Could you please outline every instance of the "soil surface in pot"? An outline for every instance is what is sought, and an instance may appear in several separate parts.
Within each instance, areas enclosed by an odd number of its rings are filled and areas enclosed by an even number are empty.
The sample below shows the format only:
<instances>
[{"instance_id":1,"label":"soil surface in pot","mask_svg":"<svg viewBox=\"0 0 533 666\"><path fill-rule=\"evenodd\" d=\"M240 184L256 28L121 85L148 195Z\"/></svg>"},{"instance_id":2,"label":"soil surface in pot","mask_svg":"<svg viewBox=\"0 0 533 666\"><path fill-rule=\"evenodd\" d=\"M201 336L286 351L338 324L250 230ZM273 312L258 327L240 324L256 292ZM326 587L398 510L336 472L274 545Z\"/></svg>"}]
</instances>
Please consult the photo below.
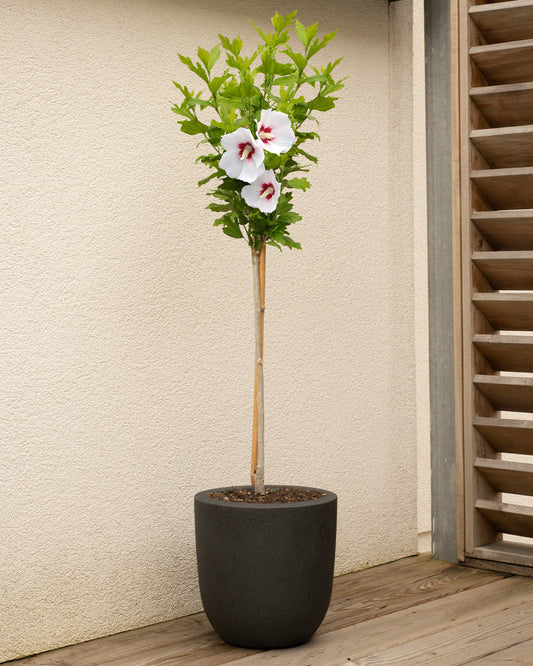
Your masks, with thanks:
<instances>
[{"instance_id":1,"label":"soil surface in pot","mask_svg":"<svg viewBox=\"0 0 533 666\"><path fill-rule=\"evenodd\" d=\"M209 497L226 501L253 503L284 503L310 501L324 497L324 493L301 488L288 486L280 488L265 488L265 495L256 495L253 488L237 488L224 491L209 493Z\"/></svg>"}]
</instances>

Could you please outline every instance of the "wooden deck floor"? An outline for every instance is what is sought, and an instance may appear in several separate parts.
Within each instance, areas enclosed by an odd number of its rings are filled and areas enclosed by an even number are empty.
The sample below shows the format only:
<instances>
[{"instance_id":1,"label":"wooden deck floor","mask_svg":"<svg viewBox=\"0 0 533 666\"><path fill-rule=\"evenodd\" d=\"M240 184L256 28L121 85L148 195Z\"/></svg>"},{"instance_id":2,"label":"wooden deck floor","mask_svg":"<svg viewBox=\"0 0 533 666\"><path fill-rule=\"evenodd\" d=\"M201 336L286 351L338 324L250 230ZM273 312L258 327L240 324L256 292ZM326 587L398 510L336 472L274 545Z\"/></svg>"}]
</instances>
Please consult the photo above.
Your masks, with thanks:
<instances>
[{"instance_id":1,"label":"wooden deck floor","mask_svg":"<svg viewBox=\"0 0 533 666\"><path fill-rule=\"evenodd\" d=\"M426 555L406 559L336 578L331 605L322 627L308 644L287 650L259 652L237 648L223 643L212 630L203 613L49 652L8 663L19 666L215 666L226 664L241 666L269 664L285 666L340 666L390 664L448 666L462 664L476 664L483 666L521 664L533 665L533 579L466 568L432 559Z\"/></svg>"}]
</instances>

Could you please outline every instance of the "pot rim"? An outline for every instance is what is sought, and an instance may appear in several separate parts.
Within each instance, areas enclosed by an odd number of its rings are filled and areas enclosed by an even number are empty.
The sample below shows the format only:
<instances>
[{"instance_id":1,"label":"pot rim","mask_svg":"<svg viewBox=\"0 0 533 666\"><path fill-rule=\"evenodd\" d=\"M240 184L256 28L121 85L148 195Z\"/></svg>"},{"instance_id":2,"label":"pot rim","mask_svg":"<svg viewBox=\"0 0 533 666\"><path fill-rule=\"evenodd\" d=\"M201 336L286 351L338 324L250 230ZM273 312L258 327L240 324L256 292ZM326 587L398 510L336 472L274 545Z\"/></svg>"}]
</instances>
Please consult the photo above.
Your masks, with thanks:
<instances>
[{"instance_id":1,"label":"pot rim","mask_svg":"<svg viewBox=\"0 0 533 666\"><path fill-rule=\"evenodd\" d=\"M337 499L337 495L330 491L320 488L290 484L266 484L266 488L296 488L324 493L324 497L316 499L310 500L290 502L281 502L263 503L247 502L225 501L220 499L209 497L209 493L220 492L236 489L248 489L252 487L251 485L241 484L230 486L213 488L196 493L194 497L195 502L220 506L237 509L280 510L285 510L297 508L311 507L327 503Z\"/></svg>"}]
</instances>

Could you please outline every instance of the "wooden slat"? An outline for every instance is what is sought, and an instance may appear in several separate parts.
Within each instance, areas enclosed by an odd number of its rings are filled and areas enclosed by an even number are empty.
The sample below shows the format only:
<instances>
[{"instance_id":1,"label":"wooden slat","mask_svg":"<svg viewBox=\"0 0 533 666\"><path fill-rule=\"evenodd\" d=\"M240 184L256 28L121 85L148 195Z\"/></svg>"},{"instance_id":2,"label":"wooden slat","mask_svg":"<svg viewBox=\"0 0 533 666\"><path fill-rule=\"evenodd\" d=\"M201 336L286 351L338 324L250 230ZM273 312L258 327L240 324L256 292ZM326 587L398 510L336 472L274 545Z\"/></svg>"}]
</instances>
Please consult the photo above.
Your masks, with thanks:
<instances>
[{"instance_id":1,"label":"wooden slat","mask_svg":"<svg viewBox=\"0 0 533 666\"><path fill-rule=\"evenodd\" d=\"M533 420L506 419L491 417L483 417L477 416L474 420L475 427L496 451L515 454L529 454L533 455Z\"/></svg>"},{"instance_id":2,"label":"wooden slat","mask_svg":"<svg viewBox=\"0 0 533 666\"><path fill-rule=\"evenodd\" d=\"M521 210L477 211L472 213L472 220L480 232L494 250L533 250L533 209L525 209Z\"/></svg>"},{"instance_id":3,"label":"wooden slat","mask_svg":"<svg viewBox=\"0 0 533 666\"><path fill-rule=\"evenodd\" d=\"M533 290L533 251L502 251L500 252L481 252L473 253L472 260L475 265L490 283L495 290Z\"/></svg>"},{"instance_id":4,"label":"wooden slat","mask_svg":"<svg viewBox=\"0 0 533 666\"><path fill-rule=\"evenodd\" d=\"M471 7L469 11L470 16L487 41L492 43L497 42L505 42L525 39L529 39L533 33L533 0L513 0L509 2L492 3L487 5L479 5Z\"/></svg>"},{"instance_id":5,"label":"wooden slat","mask_svg":"<svg viewBox=\"0 0 533 666\"><path fill-rule=\"evenodd\" d=\"M489 656L485 655L478 659L469 661L469 666L498 666L516 664L527 664L531 659L533 652L533 640L520 642L510 647L493 653Z\"/></svg>"},{"instance_id":6,"label":"wooden slat","mask_svg":"<svg viewBox=\"0 0 533 666\"><path fill-rule=\"evenodd\" d=\"M525 82L533 80L533 39L477 46L472 47L469 55L490 85Z\"/></svg>"},{"instance_id":7,"label":"wooden slat","mask_svg":"<svg viewBox=\"0 0 533 666\"><path fill-rule=\"evenodd\" d=\"M518 336L517 331L533 331L533 296L523 293L533 289L533 0L512 0L490 4L485 0L458 0L463 22L459 35L462 45L462 65L467 77L467 86L461 85L461 95L466 102L462 108L462 140L464 149L461 155L463 236L462 246L464 287L463 325L465 332L463 357L465 408L465 561L484 561L478 547L498 540L498 534L523 529L511 514L509 529L503 529L498 521L504 522L508 517L500 502L503 491L533 495L533 467L493 459L498 447L488 437L504 439L503 447L525 449L523 439L514 440L511 433L502 434L500 411L533 412L533 381L525 373L533 373L533 337ZM494 294L492 290L517 291L521 294ZM519 566L515 564L489 562L489 566ZM512 377L495 375L495 371L520 375ZM509 331L503 335L495 335L499 331Z\"/></svg>"},{"instance_id":8,"label":"wooden slat","mask_svg":"<svg viewBox=\"0 0 533 666\"><path fill-rule=\"evenodd\" d=\"M502 533L528 537L533 537L533 507L505 503L479 499L476 503L475 507L498 531Z\"/></svg>"},{"instance_id":9,"label":"wooden slat","mask_svg":"<svg viewBox=\"0 0 533 666\"><path fill-rule=\"evenodd\" d=\"M518 654L522 659L513 664L531 664L529 646L533 640L533 630L531 619L533 612L533 602L528 602L521 608L511 608L495 616L486 616L438 633L432 636L422 636L416 639L403 639L400 644L372 652L356 663L362 665L386 665L409 666L418 665L463 666L481 658L482 666L488 666L495 663L487 659L487 653L504 652L498 649L502 641L508 643L504 653ZM302 666L311 663L315 666L349 666L350 661L328 661L301 662ZM473 639L475 630L482 634ZM500 666L504 663L509 664L514 662L497 662Z\"/></svg>"},{"instance_id":10,"label":"wooden slat","mask_svg":"<svg viewBox=\"0 0 533 666\"><path fill-rule=\"evenodd\" d=\"M528 575L531 575L531 564L533 561L533 544L513 542L502 540L476 548L472 553L472 557L476 558L489 560L493 562L500 562L506 564L512 564L521 567L521 571L526 570Z\"/></svg>"},{"instance_id":11,"label":"wooden slat","mask_svg":"<svg viewBox=\"0 0 533 666\"><path fill-rule=\"evenodd\" d=\"M475 170L471 174L471 179L493 209L525 209L533 208L533 167L517 167L515 168Z\"/></svg>"},{"instance_id":12,"label":"wooden slat","mask_svg":"<svg viewBox=\"0 0 533 666\"><path fill-rule=\"evenodd\" d=\"M520 462L499 460L483 458L477 458L475 461L475 467L493 487L496 491L521 495L533 496L533 464Z\"/></svg>"},{"instance_id":13,"label":"wooden slat","mask_svg":"<svg viewBox=\"0 0 533 666\"><path fill-rule=\"evenodd\" d=\"M533 166L533 125L526 126L502 127L472 130L469 137L491 168L508 168Z\"/></svg>"},{"instance_id":14,"label":"wooden slat","mask_svg":"<svg viewBox=\"0 0 533 666\"><path fill-rule=\"evenodd\" d=\"M476 334L473 340L474 344L480 351L494 369L499 371L522 372L533 372L533 336L490 335L484 334Z\"/></svg>"},{"instance_id":15,"label":"wooden slat","mask_svg":"<svg viewBox=\"0 0 533 666\"><path fill-rule=\"evenodd\" d=\"M494 579L480 577L480 572L430 558L429 553L335 578L332 599L327 615L317 634L327 633L386 614L393 613L409 607L464 590L486 584ZM357 579L357 594L354 596L354 583Z\"/></svg>"},{"instance_id":16,"label":"wooden slat","mask_svg":"<svg viewBox=\"0 0 533 666\"><path fill-rule=\"evenodd\" d=\"M500 127L533 124L533 82L491 86L475 87L470 90L470 96L491 127Z\"/></svg>"},{"instance_id":17,"label":"wooden slat","mask_svg":"<svg viewBox=\"0 0 533 666\"><path fill-rule=\"evenodd\" d=\"M496 330L525 331L533 330L533 294L491 293L474 293L472 296L472 302Z\"/></svg>"},{"instance_id":18,"label":"wooden slat","mask_svg":"<svg viewBox=\"0 0 533 666\"><path fill-rule=\"evenodd\" d=\"M474 382L475 385L487 399L496 410L504 411L533 412L533 378L484 375L474 375Z\"/></svg>"}]
</instances>

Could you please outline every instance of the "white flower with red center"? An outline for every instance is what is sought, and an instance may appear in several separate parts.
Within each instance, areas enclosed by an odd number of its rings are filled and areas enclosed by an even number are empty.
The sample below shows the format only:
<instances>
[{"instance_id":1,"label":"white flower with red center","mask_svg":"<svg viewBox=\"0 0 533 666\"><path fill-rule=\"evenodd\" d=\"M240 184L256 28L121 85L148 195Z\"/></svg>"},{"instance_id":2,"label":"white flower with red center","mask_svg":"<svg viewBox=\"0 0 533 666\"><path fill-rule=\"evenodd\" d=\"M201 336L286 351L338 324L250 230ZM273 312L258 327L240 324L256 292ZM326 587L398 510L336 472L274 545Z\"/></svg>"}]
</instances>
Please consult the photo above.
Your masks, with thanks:
<instances>
[{"instance_id":1,"label":"white flower with red center","mask_svg":"<svg viewBox=\"0 0 533 666\"><path fill-rule=\"evenodd\" d=\"M275 210L280 194L280 184L276 181L273 170L269 170L265 172L251 184L243 187L241 192L242 196L247 204L252 207L257 208L262 212L266 213L270 213Z\"/></svg>"},{"instance_id":2,"label":"white flower with red center","mask_svg":"<svg viewBox=\"0 0 533 666\"><path fill-rule=\"evenodd\" d=\"M262 143L254 138L249 129L244 128L240 128L235 131L221 137L221 144L225 151L220 159L219 166L226 172L229 177L234 178L250 183L254 182L265 170L264 161L264 151Z\"/></svg>"},{"instance_id":3,"label":"white flower with red center","mask_svg":"<svg viewBox=\"0 0 533 666\"><path fill-rule=\"evenodd\" d=\"M267 109L262 111L260 119L257 125L257 135L265 150L279 155L288 151L294 143L296 138L291 126L290 118L284 113Z\"/></svg>"}]
</instances>

